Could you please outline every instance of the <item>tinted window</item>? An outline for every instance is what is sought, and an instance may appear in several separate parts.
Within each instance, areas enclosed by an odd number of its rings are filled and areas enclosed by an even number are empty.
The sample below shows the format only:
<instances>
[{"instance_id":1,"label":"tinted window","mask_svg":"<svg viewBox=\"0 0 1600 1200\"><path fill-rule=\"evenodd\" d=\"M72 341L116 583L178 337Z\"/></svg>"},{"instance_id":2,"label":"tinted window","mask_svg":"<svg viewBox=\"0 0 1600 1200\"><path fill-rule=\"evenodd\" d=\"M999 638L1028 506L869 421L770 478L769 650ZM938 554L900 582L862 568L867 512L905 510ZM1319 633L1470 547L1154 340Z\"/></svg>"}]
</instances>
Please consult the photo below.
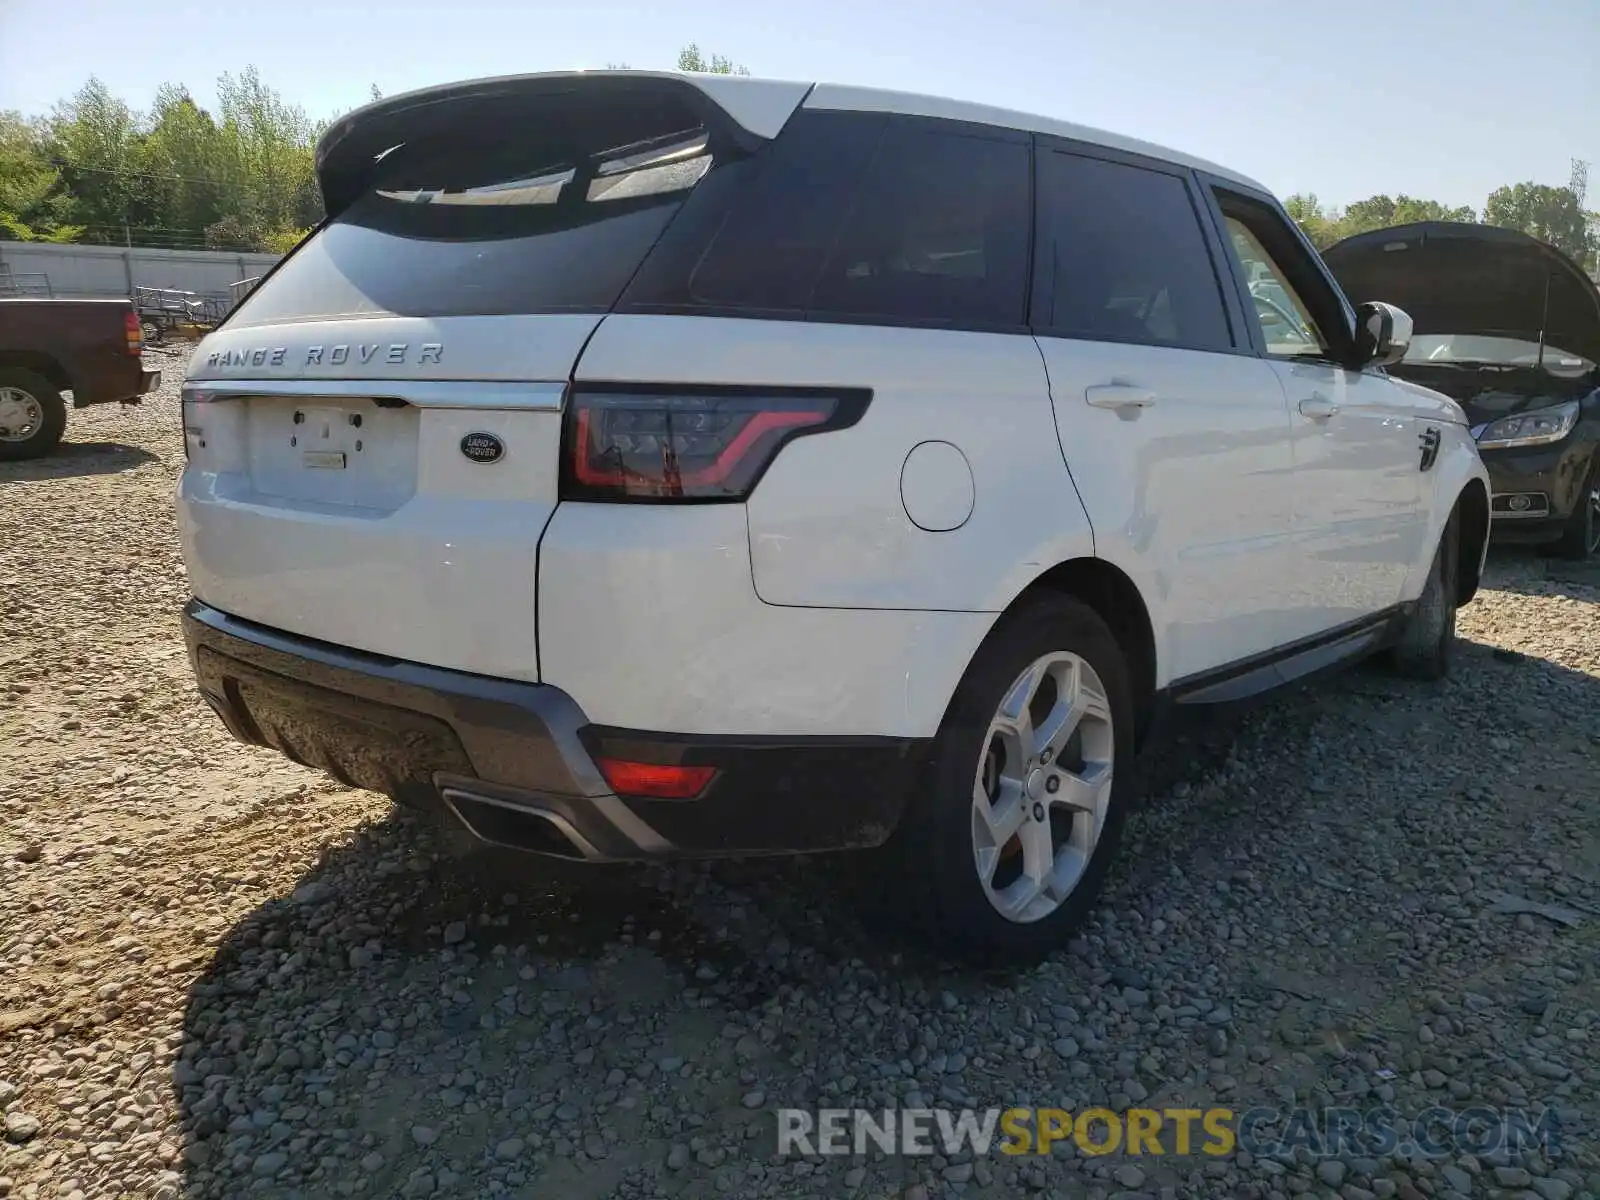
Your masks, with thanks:
<instances>
[{"instance_id":1,"label":"tinted window","mask_svg":"<svg viewBox=\"0 0 1600 1200\"><path fill-rule=\"evenodd\" d=\"M367 314L434 316L609 310L688 193L712 165L705 132L685 129L639 143L550 158L551 149L503 136L489 142L468 139L437 149L403 147L379 161L367 190L251 292L230 323L241 325Z\"/></svg>"},{"instance_id":2,"label":"tinted window","mask_svg":"<svg viewBox=\"0 0 1600 1200\"><path fill-rule=\"evenodd\" d=\"M827 258L855 198L860 181L871 165L887 124L886 117L823 112L796 121L766 153L755 176L734 195L721 228L710 230L711 244L701 261L689 264L686 301L692 305L800 314L807 308Z\"/></svg>"},{"instance_id":3,"label":"tinted window","mask_svg":"<svg viewBox=\"0 0 1600 1200\"><path fill-rule=\"evenodd\" d=\"M630 289L624 307L655 310L724 311L827 320L865 320L976 327L1019 326L1024 318L1029 210L1029 148L1025 141L983 136L881 114L803 112L756 159L716 170Z\"/></svg>"},{"instance_id":4,"label":"tinted window","mask_svg":"<svg viewBox=\"0 0 1600 1200\"><path fill-rule=\"evenodd\" d=\"M1028 182L1029 152L1026 144L951 133L903 132L891 126L857 196L855 204L813 292L811 311L830 315L884 317L957 324L1018 325L1024 320L1029 214Z\"/></svg>"},{"instance_id":5,"label":"tinted window","mask_svg":"<svg viewBox=\"0 0 1600 1200\"><path fill-rule=\"evenodd\" d=\"M1207 349L1230 349L1232 341L1220 285L1188 188L1178 175L1050 150L1040 155L1038 222L1039 301L1034 324L1068 336Z\"/></svg>"}]
</instances>

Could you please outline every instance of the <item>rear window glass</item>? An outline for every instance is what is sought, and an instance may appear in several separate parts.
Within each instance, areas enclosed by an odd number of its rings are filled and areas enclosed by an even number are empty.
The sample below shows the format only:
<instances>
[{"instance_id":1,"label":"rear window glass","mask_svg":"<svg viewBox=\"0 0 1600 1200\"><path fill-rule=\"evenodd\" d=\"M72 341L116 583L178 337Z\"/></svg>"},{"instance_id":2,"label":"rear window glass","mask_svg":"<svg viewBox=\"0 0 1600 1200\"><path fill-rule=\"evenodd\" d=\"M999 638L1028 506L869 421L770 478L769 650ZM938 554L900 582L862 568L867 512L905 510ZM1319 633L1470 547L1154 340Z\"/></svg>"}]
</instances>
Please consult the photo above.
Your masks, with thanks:
<instances>
[{"instance_id":1,"label":"rear window glass","mask_svg":"<svg viewBox=\"0 0 1600 1200\"><path fill-rule=\"evenodd\" d=\"M514 136L435 148L402 146L380 158L369 189L268 277L243 303L229 324L246 325L362 315L443 316L609 310L687 196L712 165L710 141L702 128L682 128L629 144L554 157L547 138L520 144Z\"/></svg>"},{"instance_id":2,"label":"rear window glass","mask_svg":"<svg viewBox=\"0 0 1600 1200\"><path fill-rule=\"evenodd\" d=\"M796 117L775 144L731 175L739 180L701 194L627 297L625 307L661 311L735 311L800 319L881 321L983 328L1021 326L1026 300L1030 207L1028 142L875 114L806 113Z\"/></svg>"}]
</instances>

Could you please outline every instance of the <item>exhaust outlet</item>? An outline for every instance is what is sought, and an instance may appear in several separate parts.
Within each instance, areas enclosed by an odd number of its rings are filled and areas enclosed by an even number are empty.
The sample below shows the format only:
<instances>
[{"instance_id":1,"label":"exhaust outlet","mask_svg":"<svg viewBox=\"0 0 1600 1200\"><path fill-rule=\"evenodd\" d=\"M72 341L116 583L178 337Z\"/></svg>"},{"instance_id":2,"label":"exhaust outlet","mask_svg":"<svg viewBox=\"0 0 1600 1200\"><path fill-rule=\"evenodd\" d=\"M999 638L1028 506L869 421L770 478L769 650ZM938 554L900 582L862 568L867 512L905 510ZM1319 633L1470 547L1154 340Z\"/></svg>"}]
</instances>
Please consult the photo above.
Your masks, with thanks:
<instances>
[{"instance_id":1,"label":"exhaust outlet","mask_svg":"<svg viewBox=\"0 0 1600 1200\"><path fill-rule=\"evenodd\" d=\"M440 791L441 799L469 833L487 844L576 861L604 858L565 818L548 810L447 786Z\"/></svg>"}]
</instances>

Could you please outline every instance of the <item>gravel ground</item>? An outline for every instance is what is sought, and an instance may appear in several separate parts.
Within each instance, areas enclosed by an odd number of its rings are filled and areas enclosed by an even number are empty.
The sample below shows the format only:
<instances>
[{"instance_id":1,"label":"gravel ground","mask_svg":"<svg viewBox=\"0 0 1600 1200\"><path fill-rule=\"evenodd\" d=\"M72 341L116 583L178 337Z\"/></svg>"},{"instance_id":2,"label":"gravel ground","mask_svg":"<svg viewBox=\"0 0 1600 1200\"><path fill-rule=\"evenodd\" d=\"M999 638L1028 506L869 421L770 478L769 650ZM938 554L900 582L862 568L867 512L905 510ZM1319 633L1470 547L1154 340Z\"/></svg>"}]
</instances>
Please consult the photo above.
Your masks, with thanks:
<instances>
[{"instance_id":1,"label":"gravel ground","mask_svg":"<svg viewBox=\"0 0 1600 1200\"><path fill-rule=\"evenodd\" d=\"M850 860L586 873L471 851L457 835L229 739L193 691L176 616L187 595L169 500L183 460L175 391L183 359L155 354L170 383L140 408L74 413L63 454L0 474L0 1197L557 1196L1011 1197L1600 1196L1600 576L1558 578L1537 556L1496 553L1487 590L1463 615L1460 669L1442 689L1398 683L1367 669L1282 699L1165 754L1097 920L1057 959L1019 976L978 976L941 970L860 921ZM778 1158L774 1108L865 1105L1367 1106L1382 1102L1413 1116L1435 1104L1553 1106L1562 1120L1563 1155L1362 1159L1047 1156ZM1501 911L1503 894L1555 906L1540 913Z\"/></svg>"}]
</instances>

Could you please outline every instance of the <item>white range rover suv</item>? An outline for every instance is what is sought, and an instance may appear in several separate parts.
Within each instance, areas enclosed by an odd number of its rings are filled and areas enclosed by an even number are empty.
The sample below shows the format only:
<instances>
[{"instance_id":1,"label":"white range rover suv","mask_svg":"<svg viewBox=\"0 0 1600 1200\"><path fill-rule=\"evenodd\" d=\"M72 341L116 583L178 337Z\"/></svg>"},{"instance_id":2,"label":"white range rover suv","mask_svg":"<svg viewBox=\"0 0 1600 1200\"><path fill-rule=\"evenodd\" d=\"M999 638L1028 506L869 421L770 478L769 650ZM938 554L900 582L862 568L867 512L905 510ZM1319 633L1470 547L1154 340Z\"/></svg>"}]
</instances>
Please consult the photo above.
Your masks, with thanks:
<instances>
[{"instance_id":1,"label":"white range rover suv","mask_svg":"<svg viewBox=\"0 0 1600 1200\"><path fill-rule=\"evenodd\" d=\"M235 736L402 801L441 804L485 841L587 861L882 848L909 912L942 949L961 956L1025 959L1054 947L1093 900L1136 792L1135 757L1166 713L1248 697L1380 650L1415 676L1446 671L1456 608L1476 592L1488 527L1486 474L1456 403L1384 372L1407 348L1409 318L1379 302L1353 308L1272 195L1231 171L1133 140L1026 114L855 87L635 72L532 75L443 86L379 101L338 121L317 148L327 218L196 350L185 385L181 534L194 597L184 621L199 688Z\"/></svg>"}]
</instances>

